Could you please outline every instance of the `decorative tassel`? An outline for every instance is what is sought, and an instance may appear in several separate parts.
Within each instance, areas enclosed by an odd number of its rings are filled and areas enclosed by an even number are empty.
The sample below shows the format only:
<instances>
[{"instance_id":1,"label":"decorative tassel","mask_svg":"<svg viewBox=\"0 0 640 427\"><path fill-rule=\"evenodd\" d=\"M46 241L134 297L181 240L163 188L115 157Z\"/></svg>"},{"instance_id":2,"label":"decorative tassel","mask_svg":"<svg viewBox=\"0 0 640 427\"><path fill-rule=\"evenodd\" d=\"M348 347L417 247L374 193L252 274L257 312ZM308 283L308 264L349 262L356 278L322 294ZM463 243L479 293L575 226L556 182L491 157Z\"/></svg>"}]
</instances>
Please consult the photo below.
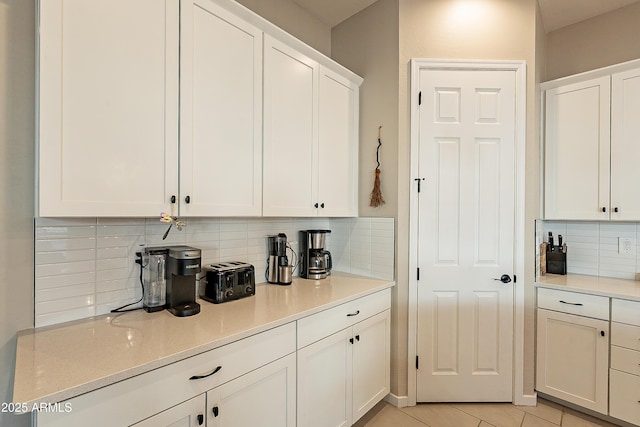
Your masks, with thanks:
<instances>
[{"instance_id":1,"label":"decorative tassel","mask_svg":"<svg viewBox=\"0 0 640 427\"><path fill-rule=\"evenodd\" d=\"M380 172L379 152L381 145L381 130L382 126L379 126L378 135L378 145L376 155L377 166L375 170L374 188L373 189L370 196L370 207L378 207L385 204L385 201L382 195L381 190Z\"/></svg>"},{"instance_id":2,"label":"decorative tassel","mask_svg":"<svg viewBox=\"0 0 640 427\"><path fill-rule=\"evenodd\" d=\"M374 187L371 193L370 198L370 207L378 207L385 204L385 201L382 195L380 187L380 169L376 168L375 173Z\"/></svg>"}]
</instances>

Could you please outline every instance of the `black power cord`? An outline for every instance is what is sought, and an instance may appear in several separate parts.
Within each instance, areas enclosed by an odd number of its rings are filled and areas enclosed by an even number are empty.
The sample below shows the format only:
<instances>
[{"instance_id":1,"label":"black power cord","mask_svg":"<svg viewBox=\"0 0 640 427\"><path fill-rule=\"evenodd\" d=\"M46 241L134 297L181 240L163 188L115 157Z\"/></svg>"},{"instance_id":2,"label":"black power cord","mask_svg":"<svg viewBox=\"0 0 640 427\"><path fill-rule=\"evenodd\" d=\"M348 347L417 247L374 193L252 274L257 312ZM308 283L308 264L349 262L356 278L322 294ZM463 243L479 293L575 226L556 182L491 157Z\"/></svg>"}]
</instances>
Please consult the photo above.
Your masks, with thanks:
<instances>
[{"instance_id":1,"label":"black power cord","mask_svg":"<svg viewBox=\"0 0 640 427\"><path fill-rule=\"evenodd\" d=\"M126 308L139 303L143 300L145 292L143 280L143 270L146 266L142 265L142 255L140 252L136 252L137 259L134 262L140 265L140 274L139 278L142 291L142 295L140 299L135 302L127 304L118 308L111 310L111 313L120 313L139 310L144 307Z\"/></svg>"}]
</instances>

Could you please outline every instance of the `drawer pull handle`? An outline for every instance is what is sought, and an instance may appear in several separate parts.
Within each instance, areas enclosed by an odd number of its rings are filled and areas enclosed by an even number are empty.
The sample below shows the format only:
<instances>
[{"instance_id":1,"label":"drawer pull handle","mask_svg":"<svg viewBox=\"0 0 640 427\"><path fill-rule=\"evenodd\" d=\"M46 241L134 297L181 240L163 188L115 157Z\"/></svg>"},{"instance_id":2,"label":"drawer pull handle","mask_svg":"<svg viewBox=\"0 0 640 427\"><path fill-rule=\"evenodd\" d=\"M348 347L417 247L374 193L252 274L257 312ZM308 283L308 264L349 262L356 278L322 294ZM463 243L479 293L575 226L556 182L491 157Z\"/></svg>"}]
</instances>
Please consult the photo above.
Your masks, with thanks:
<instances>
[{"instance_id":1,"label":"drawer pull handle","mask_svg":"<svg viewBox=\"0 0 640 427\"><path fill-rule=\"evenodd\" d=\"M576 306L583 306L583 304L581 303L574 303L568 302L561 300L559 300L559 302L564 304Z\"/></svg>"},{"instance_id":2,"label":"drawer pull handle","mask_svg":"<svg viewBox=\"0 0 640 427\"><path fill-rule=\"evenodd\" d=\"M201 375L195 375L189 378L189 380L197 380L209 377L209 376L213 375L218 372L222 369L222 366L218 366L211 372L207 374Z\"/></svg>"},{"instance_id":3,"label":"drawer pull handle","mask_svg":"<svg viewBox=\"0 0 640 427\"><path fill-rule=\"evenodd\" d=\"M356 316L360 313L360 310L358 310L354 313L351 313L347 314L347 317L351 317Z\"/></svg>"}]
</instances>

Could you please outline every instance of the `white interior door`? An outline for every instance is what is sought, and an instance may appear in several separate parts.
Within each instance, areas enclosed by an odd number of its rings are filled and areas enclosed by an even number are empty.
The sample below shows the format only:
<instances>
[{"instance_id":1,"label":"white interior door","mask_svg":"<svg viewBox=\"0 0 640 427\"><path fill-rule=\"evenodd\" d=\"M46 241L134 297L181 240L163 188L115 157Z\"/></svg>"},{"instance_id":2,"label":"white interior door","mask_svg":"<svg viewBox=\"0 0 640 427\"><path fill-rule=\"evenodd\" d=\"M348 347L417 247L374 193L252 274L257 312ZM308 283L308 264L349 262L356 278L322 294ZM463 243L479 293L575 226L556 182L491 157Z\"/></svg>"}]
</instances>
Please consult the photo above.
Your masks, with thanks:
<instances>
[{"instance_id":1,"label":"white interior door","mask_svg":"<svg viewBox=\"0 0 640 427\"><path fill-rule=\"evenodd\" d=\"M417 400L423 402L446 401L512 401L512 391L515 201L515 90L516 76L515 71L422 69L419 76L422 101L419 114L419 171L422 190L418 197L418 263L419 267L417 345L419 364L417 372ZM498 280L503 274L511 277L509 284Z\"/></svg>"}]
</instances>

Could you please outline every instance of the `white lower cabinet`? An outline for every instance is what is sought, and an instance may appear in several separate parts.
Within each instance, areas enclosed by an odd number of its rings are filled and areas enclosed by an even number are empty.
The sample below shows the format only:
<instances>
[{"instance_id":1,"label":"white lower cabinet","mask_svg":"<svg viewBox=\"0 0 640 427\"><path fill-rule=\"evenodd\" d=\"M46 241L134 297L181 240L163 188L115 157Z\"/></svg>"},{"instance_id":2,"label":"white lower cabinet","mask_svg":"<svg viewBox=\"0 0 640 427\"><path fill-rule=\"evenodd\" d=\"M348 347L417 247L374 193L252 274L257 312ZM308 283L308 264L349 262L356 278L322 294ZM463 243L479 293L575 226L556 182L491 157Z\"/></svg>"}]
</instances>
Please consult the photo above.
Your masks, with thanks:
<instances>
[{"instance_id":1,"label":"white lower cabinet","mask_svg":"<svg viewBox=\"0 0 640 427\"><path fill-rule=\"evenodd\" d=\"M294 427L296 422L296 357L294 353L269 364L221 386L207 392L207 426L226 427Z\"/></svg>"},{"instance_id":2,"label":"white lower cabinet","mask_svg":"<svg viewBox=\"0 0 640 427\"><path fill-rule=\"evenodd\" d=\"M215 421L209 425L220 426L243 425L234 423L234 419L245 419L252 414L245 414L246 409L255 407L256 396L264 394L265 405L271 405L269 414L286 413L289 421L295 419L291 408L295 407L295 372L296 328L295 321L179 361L76 397L66 402L71 406L71 412L41 412L36 414L36 426L59 427L93 426L98 427L126 426L141 422L141 426L182 425L205 425L208 417L204 404L187 403L194 399L204 401L208 394L218 402L219 409L227 414L225 422ZM235 397L247 398L245 409L241 410ZM244 425L271 426L265 417L262 423L250 423ZM199 415L203 415L203 424L199 424ZM277 425L282 426L294 425L290 422ZM212 405L207 401L207 410Z\"/></svg>"},{"instance_id":3,"label":"white lower cabinet","mask_svg":"<svg viewBox=\"0 0 640 427\"><path fill-rule=\"evenodd\" d=\"M616 299L612 299L611 359L610 380L610 412L611 416L636 425L640 425L640 302Z\"/></svg>"},{"instance_id":4,"label":"white lower cabinet","mask_svg":"<svg viewBox=\"0 0 640 427\"><path fill-rule=\"evenodd\" d=\"M585 295L577 293L539 289L538 294L537 327L537 357L536 390L540 392L581 406L603 414L608 414L609 323L608 316L608 298ZM567 313L545 309L556 304L565 305ZM607 308L603 315L604 319L589 317L602 314L600 309L604 304ZM571 314L578 310L583 315Z\"/></svg>"},{"instance_id":5,"label":"white lower cabinet","mask_svg":"<svg viewBox=\"0 0 640 427\"><path fill-rule=\"evenodd\" d=\"M201 395L166 410L160 413L150 417L138 423L134 424L135 427L194 427L204 425L205 417L205 408L206 400L205 395Z\"/></svg>"},{"instance_id":6,"label":"white lower cabinet","mask_svg":"<svg viewBox=\"0 0 640 427\"><path fill-rule=\"evenodd\" d=\"M63 407L70 406L70 412L36 412L34 425L41 427L77 427L90 425L94 427L128 426L145 427L193 427L197 426L238 427L350 426L388 394L390 383L390 289L385 289L283 325L78 396L62 403Z\"/></svg>"},{"instance_id":7,"label":"white lower cabinet","mask_svg":"<svg viewBox=\"0 0 640 427\"><path fill-rule=\"evenodd\" d=\"M350 426L388 394L390 382L390 325L389 294L387 290L356 301L298 321L298 370L297 423L298 427L327 427ZM319 324L318 320L322 320L322 324L326 325L324 337L312 343L301 347L301 336L318 336ZM383 311L371 314L382 305ZM331 314L331 318L327 319L327 314ZM361 314L363 320L357 320Z\"/></svg>"}]
</instances>

